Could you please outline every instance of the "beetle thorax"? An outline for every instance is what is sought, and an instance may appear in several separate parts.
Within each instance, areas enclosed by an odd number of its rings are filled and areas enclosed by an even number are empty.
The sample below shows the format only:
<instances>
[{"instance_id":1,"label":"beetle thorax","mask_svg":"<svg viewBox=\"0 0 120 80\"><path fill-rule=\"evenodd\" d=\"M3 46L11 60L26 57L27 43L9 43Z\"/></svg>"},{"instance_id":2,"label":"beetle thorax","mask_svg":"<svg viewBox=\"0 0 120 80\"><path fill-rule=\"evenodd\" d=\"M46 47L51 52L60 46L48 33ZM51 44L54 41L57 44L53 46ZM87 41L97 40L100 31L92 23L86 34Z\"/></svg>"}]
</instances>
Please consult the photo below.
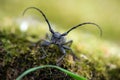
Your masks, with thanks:
<instances>
[{"instance_id":1,"label":"beetle thorax","mask_svg":"<svg viewBox=\"0 0 120 80\"><path fill-rule=\"evenodd\" d=\"M53 44L59 45L65 43L65 37L64 36L60 36L62 35L58 32L55 32L52 36L51 40Z\"/></svg>"}]
</instances>

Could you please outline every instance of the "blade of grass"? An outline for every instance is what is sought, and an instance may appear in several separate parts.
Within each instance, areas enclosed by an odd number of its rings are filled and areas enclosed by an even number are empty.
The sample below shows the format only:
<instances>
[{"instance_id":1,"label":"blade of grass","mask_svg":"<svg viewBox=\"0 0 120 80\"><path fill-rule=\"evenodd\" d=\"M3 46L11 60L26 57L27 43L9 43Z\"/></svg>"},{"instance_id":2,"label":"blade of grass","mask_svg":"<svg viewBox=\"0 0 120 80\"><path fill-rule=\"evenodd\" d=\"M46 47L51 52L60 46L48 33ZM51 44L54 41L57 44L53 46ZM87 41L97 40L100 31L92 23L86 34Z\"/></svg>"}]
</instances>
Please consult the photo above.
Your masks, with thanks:
<instances>
[{"instance_id":1,"label":"blade of grass","mask_svg":"<svg viewBox=\"0 0 120 80\"><path fill-rule=\"evenodd\" d=\"M67 70L57 66L51 65L43 65L45 66L40 66L32 68L31 68L27 70L19 76L16 80L20 80L26 75L29 73L30 73L36 70L48 67L50 67L58 69L72 77L76 80L87 80L87 79L83 77L73 73Z\"/></svg>"}]
</instances>

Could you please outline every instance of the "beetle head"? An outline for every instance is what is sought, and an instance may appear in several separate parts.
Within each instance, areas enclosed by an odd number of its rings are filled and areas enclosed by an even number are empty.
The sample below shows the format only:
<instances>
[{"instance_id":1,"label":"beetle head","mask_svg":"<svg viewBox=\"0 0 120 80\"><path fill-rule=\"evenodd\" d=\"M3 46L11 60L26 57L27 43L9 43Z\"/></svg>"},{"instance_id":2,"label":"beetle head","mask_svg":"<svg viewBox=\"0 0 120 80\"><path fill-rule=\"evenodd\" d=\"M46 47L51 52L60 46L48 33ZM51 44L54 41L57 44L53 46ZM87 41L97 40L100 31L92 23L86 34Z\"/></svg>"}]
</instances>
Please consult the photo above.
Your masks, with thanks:
<instances>
[{"instance_id":1,"label":"beetle head","mask_svg":"<svg viewBox=\"0 0 120 80\"><path fill-rule=\"evenodd\" d=\"M60 34L59 32L55 32L54 35L53 33L51 39L52 43L59 45L57 44L61 44L65 42L65 37Z\"/></svg>"}]
</instances>

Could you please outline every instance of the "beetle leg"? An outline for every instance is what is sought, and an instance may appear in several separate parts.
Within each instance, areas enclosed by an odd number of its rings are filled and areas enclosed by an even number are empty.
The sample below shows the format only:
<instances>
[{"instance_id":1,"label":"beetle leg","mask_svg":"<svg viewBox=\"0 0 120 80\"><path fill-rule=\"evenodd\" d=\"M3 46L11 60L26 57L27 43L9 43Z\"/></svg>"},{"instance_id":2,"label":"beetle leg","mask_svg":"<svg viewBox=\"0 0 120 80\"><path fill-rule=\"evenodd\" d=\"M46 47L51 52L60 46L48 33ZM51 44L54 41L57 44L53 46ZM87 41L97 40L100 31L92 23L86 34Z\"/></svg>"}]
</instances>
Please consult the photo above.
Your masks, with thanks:
<instances>
[{"instance_id":1,"label":"beetle leg","mask_svg":"<svg viewBox=\"0 0 120 80\"><path fill-rule=\"evenodd\" d=\"M64 55L62 57L58 59L57 64L58 65L59 65L64 57L65 57L66 53L65 49L61 46L59 46L60 50Z\"/></svg>"},{"instance_id":2,"label":"beetle leg","mask_svg":"<svg viewBox=\"0 0 120 80\"><path fill-rule=\"evenodd\" d=\"M47 55L45 49L42 47L41 46L42 52L45 54L41 57L39 58L42 59L43 59L47 57Z\"/></svg>"},{"instance_id":3,"label":"beetle leg","mask_svg":"<svg viewBox=\"0 0 120 80\"><path fill-rule=\"evenodd\" d=\"M79 58L75 55L73 51L70 47L63 45L64 49L70 50L74 60L77 60L75 59L79 60Z\"/></svg>"},{"instance_id":4,"label":"beetle leg","mask_svg":"<svg viewBox=\"0 0 120 80\"><path fill-rule=\"evenodd\" d=\"M41 48L43 53L45 54L39 59L44 59L47 55L45 50L44 47L47 47L52 43L45 40L43 40L43 41L40 45Z\"/></svg>"},{"instance_id":5,"label":"beetle leg","mask_svg":"<svg viewBox=\"0 0 120 80\"><path fill-rule=\"evenodd\" d=\"M71 46L71 45L73 42L73 40L69 40L69 41L64 43L63 45L66 45Z\"/></svg>"},{"instance_id":6,"label":"beetle leg","mask_svg":"<svg viewBox=\"0 0 120 80\"><path fill-rule=\"evenodd\" d=\"M46 40L43 40L40 45L42 47L47 47L52 43Z\"/></svg>"}]
</instances>

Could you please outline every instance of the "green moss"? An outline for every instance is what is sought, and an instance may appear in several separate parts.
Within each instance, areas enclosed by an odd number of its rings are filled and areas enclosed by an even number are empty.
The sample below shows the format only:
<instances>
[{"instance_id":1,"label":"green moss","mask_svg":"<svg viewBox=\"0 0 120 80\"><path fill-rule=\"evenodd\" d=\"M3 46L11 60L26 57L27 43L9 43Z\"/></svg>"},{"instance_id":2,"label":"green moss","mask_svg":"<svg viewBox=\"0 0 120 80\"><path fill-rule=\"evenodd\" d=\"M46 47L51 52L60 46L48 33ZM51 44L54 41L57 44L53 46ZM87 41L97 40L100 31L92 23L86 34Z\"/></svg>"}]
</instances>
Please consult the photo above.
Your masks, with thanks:
<instances>
[{"instance_id":1,"label":"green moss","mask_svg":"<svg viewBox=\"0 0 120 80\"><path fill-rule=\"evenodd\" d=\"M29 68L37 66L50 64L51 65L56 65L56 62L62 55L57 47L53 45L45 48L47 55L47 57L43 59L40 58L45 54L41 51L41 47L39 45L41 41L40 42L39 36L38 34L34 35L37 37L34 37L26 32L22 33L19 29L15 28L15 32L12 32L12 29L1 29L0 32L0 76L2 79L3 80L10 80L14 79L24 71ZM105 54L103 47L100 46L105 45L105 43L104 41L96 40L96 38L92 36L88 36L90 37L89 41L88 39L86 40L85 34L82 34L81 32L81 37L79 38L75 38L74 34L77 34L75 33L74 32L71 38L75 41L72 47L72 48L77 56L78 58L79 56L80 60L73 60L73 56L70 53L70 51L67 51L67 54L59 66L76 73L81 75L89 79L90 80L118 80L120 79L119 74L120 67L119 62L120 62L119 58L110 56L108 58L106 55L107 51ZM51 68L47 68L32 73L26 76L24 79L28 79L33 78L34 80L38 80L40 78L43 80L51 78L51 80L73 80L72 78L61 72L55 69ZM36 38L36 42L35 43L34 38ZM110 46L106 48L109 50ZM90 45L91 43L92 45L92 46Z\"/></svg>"}]
</instances>

